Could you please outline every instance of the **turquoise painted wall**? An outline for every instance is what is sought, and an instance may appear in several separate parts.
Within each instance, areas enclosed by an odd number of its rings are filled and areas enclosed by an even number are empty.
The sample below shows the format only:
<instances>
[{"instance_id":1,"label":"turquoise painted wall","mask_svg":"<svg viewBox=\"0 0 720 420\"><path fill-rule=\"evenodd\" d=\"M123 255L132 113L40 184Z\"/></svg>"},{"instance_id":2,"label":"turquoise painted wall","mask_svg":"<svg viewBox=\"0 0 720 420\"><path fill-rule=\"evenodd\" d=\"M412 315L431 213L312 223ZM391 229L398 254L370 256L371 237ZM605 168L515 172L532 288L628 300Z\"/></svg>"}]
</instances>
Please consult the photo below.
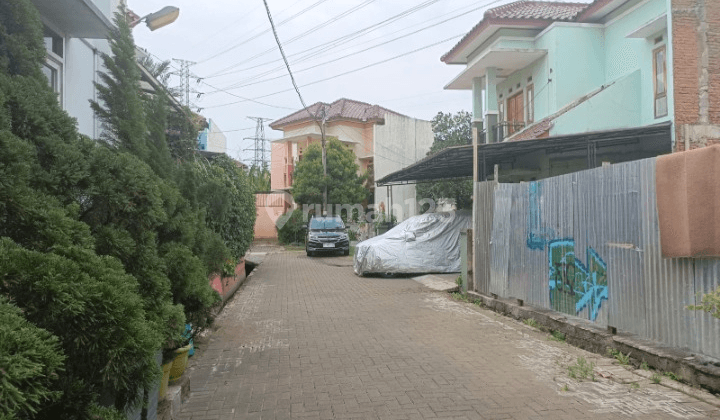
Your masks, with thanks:
<instances>
[{"instance_id":1,"label":"turquoise painted wall","mask_svg":"<svg viewBox=\"0 0 720 420\"><path fill-rule=\"evenodd\" d=\"M554 120L555 124L551 132L555 134L565 134L606 130L623 127L632 127L641 125L641 103L640 98L641 74L640 69L616 81L611 85L576 107Z\"/></svg>"},{"instance_id":2,"label":"turquoise painted wall","mask_svg":"<svg viewBox=\"0 0 720 420\"><path fill-rule=\"evenodd\" d=\"M670 116L655 120L654 114L653 75L653 50L667 43L667 31L662 31L644 39L640 38L626 38L628 34L666 12L667 8L666 0L650 0L614 22L605 29L606 46L605 54L606 68L605 80L609 82L617 79L629 73L639 69L641 73L640 86L640 93L642 107L640 125L645 125L668 121ZM662 41L655 45L655 38L662 36ZM670 95L668 101L672 100ZM672 75L668 74L668 78Z\"/></svg>"},{"instance_id":3,"label":"turquoise painted wall","mask_svg":"<svg viewBox=\"0 0 720 420\"><path fill-rule=\"evenodd\" d=\"M607 18L610 24L606 26L585 24L556 24L535 39L534 48L547 50L548 54L526 68L516 72L497 85L497 92L506 100L520 89L525 89L531 76L535 92L535 122L553 114L574 101L604 86L613 85L584 104L559 117L550 134L555 135L652 124L672 120L672 89L668 95L669 112L667 117L656 119L654 115L653 80L653 50L668 43L668 32L664 30L647 38L627 38L628 34L666 12L667 0L639 0L628 4L624 9ZM507 48L524 47L527 41L501 40L495 45ZM668 61L668 83L672 82L672 71ZM656 38L661 36L663 41L655 43ZM599 116L606 120L601 122Z\"/></svg>"}]
</instances>

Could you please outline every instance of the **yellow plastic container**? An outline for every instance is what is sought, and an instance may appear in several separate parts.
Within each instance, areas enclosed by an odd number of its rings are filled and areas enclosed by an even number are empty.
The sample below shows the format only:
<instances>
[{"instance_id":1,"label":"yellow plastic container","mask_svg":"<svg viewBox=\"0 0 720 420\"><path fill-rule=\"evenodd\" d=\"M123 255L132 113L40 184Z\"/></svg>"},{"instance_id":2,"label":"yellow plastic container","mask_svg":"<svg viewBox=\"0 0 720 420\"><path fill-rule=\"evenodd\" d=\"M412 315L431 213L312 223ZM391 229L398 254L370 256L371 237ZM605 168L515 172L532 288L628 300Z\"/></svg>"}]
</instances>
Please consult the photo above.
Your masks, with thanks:
<instances>
[{"instance_id":1,"label":"yellow plastic container","mask_svg":"<svg viewBox=\"0 0 720 420\"><path fill-rule=\"evenodd\" d=\"M169 380L171 369L173 365L173 361L171 361L163 365L162 364L163 375L161 385L159 392L159 398L163 398L166 393L168 388Z\"/></svg>"},{"instance_id":2,"label":"yellow plastic container","mask_svg":"<svg viewBox=\"0 0 720 420\"><path fill-rule=\"evenodd\" d=\"M172 367L170 371L170 375L169 380L172 381L179 379L185 371L187 365L189 354L189 352L193 345L188 344L187 346L179 348L174 351L176 355L172 363Z\"/></svg>"}]
</instances>

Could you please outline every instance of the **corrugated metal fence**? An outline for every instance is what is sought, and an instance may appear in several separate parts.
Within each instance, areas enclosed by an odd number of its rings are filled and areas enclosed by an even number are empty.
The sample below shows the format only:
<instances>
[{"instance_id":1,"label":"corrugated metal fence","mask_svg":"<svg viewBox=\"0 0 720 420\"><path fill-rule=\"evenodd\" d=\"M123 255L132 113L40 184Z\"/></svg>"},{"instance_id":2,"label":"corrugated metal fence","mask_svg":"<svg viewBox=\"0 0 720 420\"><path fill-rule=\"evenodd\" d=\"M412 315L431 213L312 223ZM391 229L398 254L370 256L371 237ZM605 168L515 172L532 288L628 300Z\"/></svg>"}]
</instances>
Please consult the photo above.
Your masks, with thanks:
<instances>
[{"instance_id":1,"label":"corrugated metal fence","mask_svg":"<svg viewBox=\"0 0 720 420\"><path fill-rule=\"evenodd\" d=\"M687 310L685 306L699 303L702 294L715 289L720 283L720 259L662 258L655 191L655 158L604 167L528 183L514 184L478 183L476 187L477 201L476 212L475 287L478 292L519 299L531 304L585 318L603 326L607 325L673 346L720 358L720 321L703 312Z\"/></svg>"}]
</instances>

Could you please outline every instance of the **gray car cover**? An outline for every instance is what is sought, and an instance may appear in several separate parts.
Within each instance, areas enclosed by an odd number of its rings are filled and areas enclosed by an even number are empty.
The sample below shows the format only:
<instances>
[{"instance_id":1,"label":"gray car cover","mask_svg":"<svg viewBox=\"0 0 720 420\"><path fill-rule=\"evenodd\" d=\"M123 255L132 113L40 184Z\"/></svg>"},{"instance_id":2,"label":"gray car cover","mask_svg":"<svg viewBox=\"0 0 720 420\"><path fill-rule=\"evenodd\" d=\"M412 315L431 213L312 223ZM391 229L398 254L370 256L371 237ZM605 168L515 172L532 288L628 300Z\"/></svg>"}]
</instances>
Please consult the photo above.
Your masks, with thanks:
<instances>
[{"instance_id":1,"label":"gray car cover","mask_svg":"<svg viewBox=\"0 0 720 420\"><path fill-rule=\"evenodd\" d=\"M357 275L363 275L371 273L449 273L461 271L460 250L460 230L471 228L471 215L469 211L456 211L458 212L428 213L409 218L384 234L358 243L355 250L354 263L354 270Z\"/></svg>"}]
</instances>

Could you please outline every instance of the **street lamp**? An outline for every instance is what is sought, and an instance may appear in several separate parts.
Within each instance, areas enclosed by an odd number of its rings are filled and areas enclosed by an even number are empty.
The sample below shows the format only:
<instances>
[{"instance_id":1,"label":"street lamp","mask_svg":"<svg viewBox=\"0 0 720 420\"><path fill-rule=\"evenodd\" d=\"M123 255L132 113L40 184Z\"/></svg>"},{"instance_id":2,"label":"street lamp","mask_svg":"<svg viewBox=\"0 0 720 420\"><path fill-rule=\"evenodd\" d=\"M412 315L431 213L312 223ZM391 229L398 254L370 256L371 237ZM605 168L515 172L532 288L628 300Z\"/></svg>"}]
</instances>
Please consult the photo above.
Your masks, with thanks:
<instances>
[{"instance_id":1,"label":"street lamp","mask_svg":"<svg viewBox=\"0 0 720 420\"><path fill-rule=\"evenodd\" d=\"M180 12L178 7L171 6L167 6L158 11L136 19L129 24L131 28L135 27L139 23L144 20L149 29L152 31L167 25L175 21L178 17Z\"/></svg>"}]
</instances>

